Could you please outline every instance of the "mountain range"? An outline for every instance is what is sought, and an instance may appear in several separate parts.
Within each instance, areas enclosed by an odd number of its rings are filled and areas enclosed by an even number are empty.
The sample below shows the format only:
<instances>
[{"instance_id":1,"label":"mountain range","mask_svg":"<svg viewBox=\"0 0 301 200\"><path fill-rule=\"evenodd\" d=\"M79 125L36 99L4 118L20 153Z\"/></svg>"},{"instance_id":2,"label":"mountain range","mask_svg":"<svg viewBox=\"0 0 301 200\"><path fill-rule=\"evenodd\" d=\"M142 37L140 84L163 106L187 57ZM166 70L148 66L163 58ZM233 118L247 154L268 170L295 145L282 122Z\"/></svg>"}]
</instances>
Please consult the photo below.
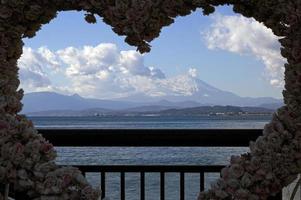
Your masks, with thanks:
<instances>
[{"instance_id":1,"label":"mountain range","mask_svg":"<svg viewBox=\"0 0 301 200\"><path fill-rule=\"evenodd\" d=\"M282 105L283 105L283 100L270 97L241 97L231 92L220 90L196 78L185 81L193 86L193 90L188 94L184 94L180 92L176 92L162 96L152 96L145 93L140 93L117 99L106 99L84 98L77 94L71 95L66 95L53 92L44 92L26 93L22 101L24 105L22 112L24 114L48 111L62 111L66 112L74 111L93 110L97 109L100 112L127 110L129 112L137 112L160 111L170 109L176 109L197 107L204 106L213 106L217 105L224 106L231 105L229 106L248 107L260 107L274 110Z\"/></svg>"},{"instance_id":2,"label":"mountain range","mask_svg":"<svg viewBox=\"0 0 301 200\"><path fill-rule=\"evenodd\" d=\"M90 116L96 113L116 114L135 113L159 113L163 114L170 111L175 113L180 112L187 112L191 107L191 112L195 112L200 109L204 111L204 109L208 111L213 110L210 108L215 104L204 103L193 101L174 102L165 100L150 102L134 102L119 100L104 100L85 98L78 95L64 95L52 92L38 92L34 93L30 93L25 95L22 101L24 105L21 113L29 115L40 116ZM260 101L256 104L251 104L246 103L243 107L236 106L236 109L242 109L246 112L267 112L272 111L281 106L283 102L272 99L272 101ZM218 107L220 112L225 108ZM221 106L225 107L227 106L223 105Z\"/></svg>"}]
</instances>

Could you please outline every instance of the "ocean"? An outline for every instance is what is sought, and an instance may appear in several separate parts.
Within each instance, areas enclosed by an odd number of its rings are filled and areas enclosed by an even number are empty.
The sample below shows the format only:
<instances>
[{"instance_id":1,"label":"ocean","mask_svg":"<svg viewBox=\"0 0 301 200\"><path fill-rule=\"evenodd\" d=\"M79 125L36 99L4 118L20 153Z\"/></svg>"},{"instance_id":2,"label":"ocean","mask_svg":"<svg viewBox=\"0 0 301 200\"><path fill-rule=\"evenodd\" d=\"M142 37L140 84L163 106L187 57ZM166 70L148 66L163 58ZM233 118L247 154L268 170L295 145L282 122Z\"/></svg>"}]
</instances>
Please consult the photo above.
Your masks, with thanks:
<instances>
[{"instance_id":1,"label":"ocean","mask_svg":"<svg viewBox=\"0 0 301 200\"><path fill-rule=\"evenodd\" d=\"M192 148L188 147L152 148L142 148L99 147L95 148L87 147L57 147L58 156L56 162L65 165L77 165L81 164L98 165L119 165L123 164L132 165L138 164L143 165L184 165L222 165L227 164L231 155L236 155L247 152L249 148L226 147L202 147ZM53 129L58 128L81 128L87 129L92 128L103 129L142 129L178 129L182 128L189 129L260 129L271 119L271 116L203 116L199 117L183 116L179 117L171 116L167 117L153 116L133 116L113 117L102 117L29 117L34 123L36 127L45 129L49 128ZM152 173L146 174L146 200L159 200L159 178L160 174ZM172 173L166 173L166 200L173 200L179 198L179 175ZM126 199L135 200L139 200L139 174L132 173L126 175ZM199 177L194 174L187 174L185 180L186 192L185 194L186 200L196 200L199 187ZM119 180L119 174L111 173L107 177L107 197L112 200L119 199ZM88 173L87 177L90 183L95 187L99 187L100 183L100 174L96 173ZM218 174L209 173L205 175L206 188L208 188L212 182L218 178Z\"/></svg>"},{"instance_id":2,"label":"ocean","mask_svg":"<svg viewBox=\"0 0 301 200\"><path fill-rule=\"evenodd\" d=\"M39 128L103 128L120 129L156 129L184 129L227 129L231 128L238 129L242 128L251 129L255 129L262 128L271 119L271 115L243 115L241 116L108 116L86 117L29 117L35 124Z\"/></svg>"}]
</instances>

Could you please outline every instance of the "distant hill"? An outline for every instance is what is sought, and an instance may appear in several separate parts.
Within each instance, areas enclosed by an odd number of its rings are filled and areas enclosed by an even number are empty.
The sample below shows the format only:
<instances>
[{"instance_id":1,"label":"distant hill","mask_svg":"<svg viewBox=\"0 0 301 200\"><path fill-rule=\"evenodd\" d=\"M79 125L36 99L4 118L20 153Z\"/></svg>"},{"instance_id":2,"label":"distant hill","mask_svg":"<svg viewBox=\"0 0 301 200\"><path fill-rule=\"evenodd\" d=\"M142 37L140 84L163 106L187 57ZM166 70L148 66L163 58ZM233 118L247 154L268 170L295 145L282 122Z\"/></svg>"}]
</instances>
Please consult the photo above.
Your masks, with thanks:
<instances>
[{"instance_id":1,"label":"distant hill","mask_svg":"<svg viewBox=\"0 0 301 200\"><path fill-rule=\"evenodd\" d=\"M117 100L103 100L87 98L84 98L76 94L71 96L60 94L53 92L38 92L32 93L25 94L22 103L24 104L22 112L24 114L31 114L40 115L40 116L44 114L49 115L55 115L56 112L59 115L63 115L68 113L70 115L80 115L79 112L74 111L81 111L89 109L99 109L105 111L111 110L120 111L120 110L137 111L143 112L148 111L157 111L172 108L181 108L201 106L202 104L193 101L173 102L165 100L161 100L157 102L147 103L149 102L133 102Z\"/></svg>"},{"instance_id":2,"label":"distant hill","mask_svg":"<svg viewBox=\"0 0 301 200\"><path fill-rule=\"evenodd\" d=\"M91 109L81 110L53 110L45 111L33 112L25 113L29 116L40 116L59 117L68 116L72 117L91 116L96 116L103 115L105 114L114 112L113 110L97 108L93 109L92 107Z\"/></svg>"},{"instance_id":3,"label":"distant hill","mask_svg":"<svg viewBox=\"0 0 301 200\"><path fill-rule=\"evenodd\" d=\"M252 114L271 114L275 111L273 110L264 108L254 107L246 107L226 106L204 106L200 107L189 108L179 109L170 109L158 112L157 114L162 115L173 115L177 116L182 115L188 116L203 115L231 115Z\"/></svg>"},{"instance_id":4,"label":"distant hill","mask_svg":"<svg viewBox=\"0 0 301 200\"><path fill-rule=\"evenodd\" d=\"M119 111L122 112L127 112L129 113L136 112L140 113L138 112L156 112L160 111L174 108L178 108L178 106L166 106L154 105L151 105L147 106L141 106L127 109Z\"/></svg>"},{"instance_id":5,"label":"distant hill","mask_svg":"<svg viewBox=\"0 0 301 200\"><path fill-rule=\"evenodd\" d=\"M274 110L264 108L256 107L247 107L225 106L204 106L188 108L169 108L150 106L143 107L137 107L132 109L128 109L116 111L117 110L100 109L100 108L81 110L79 111L61 110L44 111L40 112L28 113L29 116L129 116L127 115L136 116L150 115L169 116L188 116L211 115L239 115L262 114L273 114Z\"/></svg>"},{"instance_id":6,"label":"distant hill","mask_svg":"<svg viewBox=\"0 0 301 200\"><path fill-rule=\"evenodd\" d=\"M267 103L259 105L259 107L262 107L275 110L285 105L284 104L281 100L281 102L275 103Z\"/></svg>"},{"instance_id":7,"label":"distant hill","mask_svg":"<svg viewBox=\"0 0 301 200\"><path fill-rule=\"evenodd\" d=\"M87 98L84 98L76 94L71 96L65 95L60 94L52 92L37 92L35 93L30 93L25 95L22 101L24 105L22 113L29 113L45 111L56 110L56 111L61 110L65 110L77 111L81 110L94 108L111 109L119 110L137 106L137 103L133 103L125 101L103 100Z\"/></svg>"},{"instance_id":8,"label":"distant hill","mask_svg":"<svg viewBox=\"0 0 301 200\"><path fill-rule=\"evenodd\" d=\"M169 99L149 98L145 101L137 102L123 99L115 100L102 100L82 97L76 94L71 96L50 92L43 92L29 93L25 95L22 101L24 105L22 112L23 114L47 111L60 111L60 113L78 111L97 108L98 109L119 111L124 110L135 112L160 111L162 110L171 109L188 108L204 106L222 105L224 106L228 105L246 107L259 107L271 109L275 109L283 105L282 100L268 97L256 98L240 97L232 93L221 91L217 89L210 89L210 86L206 86L207 90L211 91L211 96L201 97L195 94L185 97L177 97L178 101Z\"/></svg>"}]
</instances>

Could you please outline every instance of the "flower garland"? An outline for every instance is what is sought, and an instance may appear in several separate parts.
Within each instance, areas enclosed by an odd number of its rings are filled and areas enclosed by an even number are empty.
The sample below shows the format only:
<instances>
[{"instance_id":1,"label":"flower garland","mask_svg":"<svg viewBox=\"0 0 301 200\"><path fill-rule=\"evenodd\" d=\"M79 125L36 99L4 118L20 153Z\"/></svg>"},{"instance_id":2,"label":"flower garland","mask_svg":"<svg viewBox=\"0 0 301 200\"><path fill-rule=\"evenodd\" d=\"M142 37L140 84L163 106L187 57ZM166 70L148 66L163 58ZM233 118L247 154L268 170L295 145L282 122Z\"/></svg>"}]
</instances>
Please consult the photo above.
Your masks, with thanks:
<instances>
[{"instance_id":1,"label":"flower garland","mask_svg":"<svg viewBox=\"0 0 301 200\"><path fill-rule=\"evenodd\" d=\"M45 1L37 0L0 0L0 7L0 166L0 183L5 184L13 184L16 191L25 191L33 199L72 199L95 200L99 198L100 192L92 189L78 169L70 167L59 167L54 162L56 155L52 145L41 136L35 129L32 123L25 117L17 114L22 108L21 100L23 95L22 90L18 90L19 85L17 61L21 57L23 47L22 38L27 37L33 37L43 24L47 23L53 19L58 11L73 10L82 10L87 11L85 18L88 23L96 23L95 15L103 16L103 21L111 26L115 33L126 36L125 41L129 44L137 47L141 53L150 51L149 42L160 35L161 28L172 24L175 17L187 15L199 8L203 8L203 14L207 15L214 12L214 7L219 5L232 4L235 12L240 13L247 17L253 17L273 30L276 35L281 37L280 42L283 47L281 53L288 61L285 74L286 89L283 93L286 106L281 108L275 113L271 122L265 126L263 135L250 144L250 153L232 157L230 165L222 170L221 177L209 191L200 194L199 199L203 200L234 199L263 200L278 193L285 186L291 183L301 171L301 31L301 0L158 0L49 0Z\"/></svg>"},{"instance_id":2,"label":"flower garland","mask_svg":"<svg viewBox=\"0 0 301 200\"><path fill-rule=\"evenodd\" d=\"M230 165L222 170L221 177L213 186L211 190L200 194L199 200L220 199L238 199L263 200L275 195L285 187L291 183L297 178L297 174L301 172L301 47L301 32L300 28L301 20L301 1L276 1L274 6L270 3L265 6L271 6L269 10L273 9L277 15L283 17L281 20L267 18L262 21L267 25L271 27L275 34L284 37L279 40L283 47L281 53L288 60L288 64L284 65L286 70L285 75L286 89L283 93L286 106L281 108L275 113L271 122L265 126L263 133L256 141L250 143L250 153L239 156L232 156Z\"/></svg>"}]
</instances>

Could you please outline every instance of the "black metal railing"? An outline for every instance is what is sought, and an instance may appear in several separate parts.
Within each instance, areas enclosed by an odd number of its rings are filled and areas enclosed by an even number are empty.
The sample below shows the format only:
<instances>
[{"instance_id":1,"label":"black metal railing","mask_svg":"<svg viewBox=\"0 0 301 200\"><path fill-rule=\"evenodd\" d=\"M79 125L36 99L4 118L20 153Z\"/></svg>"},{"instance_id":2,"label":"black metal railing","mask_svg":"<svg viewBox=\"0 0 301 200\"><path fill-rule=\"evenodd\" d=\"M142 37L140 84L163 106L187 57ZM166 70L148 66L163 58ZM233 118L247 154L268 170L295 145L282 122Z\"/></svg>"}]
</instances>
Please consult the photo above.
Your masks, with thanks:
<instances>
[{"instance_id":1,"label":"black metal railing","mask_svg":"<svg viewBox=\"0 0 301 200\"><path fill-rule=\"evenodd\" d=\"M206 130L176 129L148 129L144 130L132 129L103 129L99 130L89 129L40 129L39 132L48 140L56 146L75 147L86 147L91 146L96 147L244 147L248 146L250 140L254 140L262 134L262 130L256 129L210 129ZM125 200L125 173L140 173L140 199L145 200L145 173L160 173L160 199L165 200L165 174L171 172L180 173L180 200L185 200L185 173L191 173L198 174L200 178L200 191L203 191L205 187L205 173L218 173L224 166L217 165L213 166L187 165L178 165L174 166L170 165L110 165L100 166L86 164L77 166L84 174L94 172L100 173L101 181L102 197L106 197L106 173L120 173L120 199ZM269 199L273 200L282 200L282 193L277 196Z\"/></svg>"},{"instance_id":2,"label":"black metal railing","mask_svg":"<svg viewBox=\"0 0 301 200\"><path fill-rule=\"evenodd\" d=\"M143 200L145 199L145 173L160 173L160 199L163 200L165 199L165 173L180 173L180 199L183 200L185 196L185 175L186 173L199 175L200 179L199 187L200 191L204 191L205 187L205 173L215 173L220 171L224 167L219 165L203 166L181 165L171 166L173 165L164 165L166 166L158 165L128 165L123 166L109 165L105 166L77 166L84 174L88 172L101 172L101 186L103 198L106 196L106 173L120 173L120 199L125 200L125 173L140 173L140 199Z\"/></svg>"}]
</instances>

